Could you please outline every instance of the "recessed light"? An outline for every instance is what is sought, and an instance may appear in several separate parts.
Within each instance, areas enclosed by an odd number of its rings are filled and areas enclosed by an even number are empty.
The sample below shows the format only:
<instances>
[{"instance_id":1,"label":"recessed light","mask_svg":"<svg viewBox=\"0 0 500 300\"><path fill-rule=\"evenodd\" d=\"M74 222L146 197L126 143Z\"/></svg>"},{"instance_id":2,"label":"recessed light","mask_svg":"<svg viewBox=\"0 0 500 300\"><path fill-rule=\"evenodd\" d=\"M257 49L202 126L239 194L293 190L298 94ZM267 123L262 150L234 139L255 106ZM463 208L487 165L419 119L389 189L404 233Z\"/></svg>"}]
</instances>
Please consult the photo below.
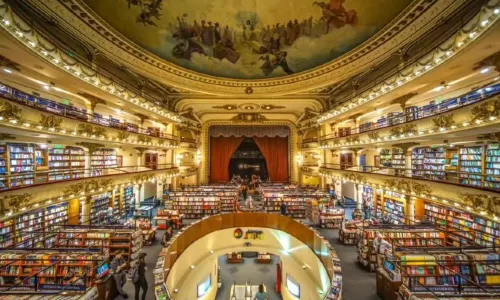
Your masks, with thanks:
<instances>
[{"instance_id":1,"label":"recessed light","mask_svg":"<svg viewBox=\"0 0 500 300\"><path fill-rule=\"evenodd\" d=\"M489 68L485 68L480 71L481 74L485 74L485 73L489 72L490 69Z\"/></svg>"},{"instance_id":2,"label":"recessed light","mask_svg":"<svg viewBox=\"0 0 500 300\"><path fill-rule=\"evenodd\" d=\"M5 68L3 70L7 73L11 74L13 72L9 69Z\"/></svg>"}]
</instances>

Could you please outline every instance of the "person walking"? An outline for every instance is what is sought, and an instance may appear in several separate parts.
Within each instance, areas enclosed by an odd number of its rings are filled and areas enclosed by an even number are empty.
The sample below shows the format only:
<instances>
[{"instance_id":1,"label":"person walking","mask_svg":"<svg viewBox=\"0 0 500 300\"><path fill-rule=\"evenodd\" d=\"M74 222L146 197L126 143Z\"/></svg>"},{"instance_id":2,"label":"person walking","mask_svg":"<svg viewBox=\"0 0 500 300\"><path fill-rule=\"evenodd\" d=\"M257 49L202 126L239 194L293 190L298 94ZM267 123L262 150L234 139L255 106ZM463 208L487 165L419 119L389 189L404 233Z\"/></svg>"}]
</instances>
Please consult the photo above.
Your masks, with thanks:
<instances>
[{"instance_id":1,"label":"person walking","mask_svg":"<svg viewBox=\"0 0 500 300\"><path fill-rule=\"evenodd\" d=\"M138 268L137 272L138 276L134 282L135 292L135 300L139 300L140 289L142 288L142 300L145 300L146 298L147 293L148 289L148 285L145 274L146 268L145 258L147 254L143 252L142 251L139 255L138 260Z\"/></svg>"},{"instance_id":2,"label":"person walking","mask_svg":"<svg viewBox=\"0 0 500 300\"><path fill-rule=\"evenodd\" d=\"M248 189L246 185L243 185L242 190L243 200L246 201L247 197Z\"/></svg>"},{"instance_id":3,"label":"person walking","mask_svg":"<svg viewBox=\"0 0 500 300\"><path fill-rule=\"evenodd\" d=\"M256 294L254 298L254 300L267 300L269 299L267 294L268 293L264 292L264 288L263 284L260 284L259 286L259 290Z\"/></svg>"},{"instance_id":4,"label":"person walking","mask_svg":"<svg viewBox=\"0 0 500 300\"><path fill-rule=\"evenodd\" d=\"M118 293L123 297L123 298L128 299L128 297L127 293L123 290L123 286L125 285L127 279L126 278L126 274L125 270L128 264L124 258L122 254L122 251L119 250L114 253L114 257L110 264L110 268L113 273L114 280L115 280Z\"/></svg>"}]
</instances>

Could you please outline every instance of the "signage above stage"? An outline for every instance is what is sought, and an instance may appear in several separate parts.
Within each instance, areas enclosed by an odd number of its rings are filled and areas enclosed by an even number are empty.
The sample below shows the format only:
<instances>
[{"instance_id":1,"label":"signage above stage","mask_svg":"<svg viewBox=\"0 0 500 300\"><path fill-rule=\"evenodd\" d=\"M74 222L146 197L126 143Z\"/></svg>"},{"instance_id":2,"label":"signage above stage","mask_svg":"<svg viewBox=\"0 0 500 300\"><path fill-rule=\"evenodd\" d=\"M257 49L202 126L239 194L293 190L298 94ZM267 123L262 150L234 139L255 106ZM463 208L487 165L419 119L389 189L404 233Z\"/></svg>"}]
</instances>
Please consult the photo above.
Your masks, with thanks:
<instances>
[{"instance_id":1,"label":"signage above stage","mask_svg":"<svg viewBox=\"0 0 500 300\"><path fill-rule=\"evenodd\" d=\"M249 239L258 240L263 240L264 238L264 232L261 230L256 230L250 229L246 230L246 232L240 228L236 228L238 229L235 229L233 234L236 239L241 239L241 238L249 240Z\"/></svg>"}]
</instances>

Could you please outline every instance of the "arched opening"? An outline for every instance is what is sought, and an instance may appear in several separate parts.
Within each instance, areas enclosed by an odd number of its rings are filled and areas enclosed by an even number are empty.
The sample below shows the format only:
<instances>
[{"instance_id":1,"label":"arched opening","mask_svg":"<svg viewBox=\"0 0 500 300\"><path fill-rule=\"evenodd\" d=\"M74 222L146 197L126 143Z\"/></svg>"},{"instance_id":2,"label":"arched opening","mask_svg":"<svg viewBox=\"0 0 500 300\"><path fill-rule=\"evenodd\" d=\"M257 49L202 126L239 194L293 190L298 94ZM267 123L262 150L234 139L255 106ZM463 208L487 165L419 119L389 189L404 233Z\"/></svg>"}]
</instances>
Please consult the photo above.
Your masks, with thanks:
<instances>
[{"instance_id":1,"label":"arched opening","mask_svg":"<svg viewBox=\"0 0 500 300\"><path fill-rule=\"evenodd\" d=\"M251 178L252 174L253 175L261 176L259 177L264 180L268 178L268 172L267 167L266 160L263 154L255 142L253 138L245 138L241 143L237 150L232 154L229 165L229 171L230 177L237 175L241 176L243 178Z\"/></svg>"}]
</instances>

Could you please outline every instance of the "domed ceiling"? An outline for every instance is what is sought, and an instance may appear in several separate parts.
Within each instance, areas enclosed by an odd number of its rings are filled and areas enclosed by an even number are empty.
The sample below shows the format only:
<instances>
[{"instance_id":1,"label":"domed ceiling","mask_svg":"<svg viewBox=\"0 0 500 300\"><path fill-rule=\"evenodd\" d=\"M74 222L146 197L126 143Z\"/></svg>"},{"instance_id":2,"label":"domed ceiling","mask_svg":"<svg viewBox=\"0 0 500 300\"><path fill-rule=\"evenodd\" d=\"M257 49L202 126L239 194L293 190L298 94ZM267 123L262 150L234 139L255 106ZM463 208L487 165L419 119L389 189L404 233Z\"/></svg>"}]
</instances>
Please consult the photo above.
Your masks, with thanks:
<instances>
[{"instance_id":1,"label":"domed ceiling","mask_svg":"<svg viewBox=\"0 0 500 300\"><path fill-rule=\"evenodd\" d=\"M301 0L104 0L85 0L88 6L105 21L126 37L142 47L164 59L179 66L201 73L218 77L242 79L260 79L280 77L306 71L328 62L348 52L374 35L390 22L410 4L413 0L335 0L323 1Z\"/></svg>"}]
</instances>

